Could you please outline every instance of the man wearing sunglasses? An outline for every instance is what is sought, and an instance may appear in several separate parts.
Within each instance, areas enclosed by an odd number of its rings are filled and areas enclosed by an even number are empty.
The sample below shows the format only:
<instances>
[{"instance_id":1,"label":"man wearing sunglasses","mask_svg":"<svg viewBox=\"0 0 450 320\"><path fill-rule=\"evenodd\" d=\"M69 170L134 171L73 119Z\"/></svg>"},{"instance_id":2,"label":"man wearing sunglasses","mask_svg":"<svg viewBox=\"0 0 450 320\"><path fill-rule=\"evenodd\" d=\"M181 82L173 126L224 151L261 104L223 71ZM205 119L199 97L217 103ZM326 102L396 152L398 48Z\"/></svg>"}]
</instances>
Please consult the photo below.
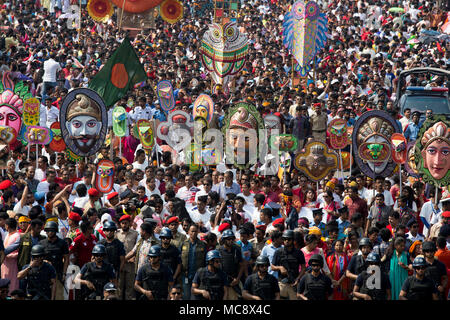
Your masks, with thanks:
<instances>
[{"instance_id":1,"label":"man wearing sunglasses","mask_svg":"<svg viewBox=\"0 0 450 320\"><path fill-rule=\"evenodd\" d=\"M304 277L301 279L297 289L297 295L298 299L303 300L317 300L321 301L326 300L332 295L333 291L331 279L327 276L320 272L324 264L324 261L321 255L317 254L313 254L309 260L309 266L311 267L311 271L306 273Z\"/></svg>"},{"instance_id":2,"label":"man wearing sunglasses","mask_svg":"<svg viewBox=\"0 0 450 320\"><path fill-rule=\"evenodd\" d=\"M255 264L258 271L248 276L245 282L242 296L246 300L280 300L280 290L277 279L275 277L268 273L268 268L270 264L269 257L261 255L257 257Z\"/></svg>"},{"instance_id":3,"label":"man wearing sunglasses","mask_svg":"<svg viewBox=\"0 0 450 320\"><path fill-rule=\"evenodd\" d=\"M400 292L399 296L399 300L438 300L438 291L433 280L425 276L425 271L427 267L427 263L423 257L419 256L414 259L413 264L414 271L414 275L407 278L404 283Z\"/></svg>"},{"instance_id":4,"label":"man wearing sunglasses","mask_svg":"<svg viewBox=\"0 0 450 320\"><path fill-rule=\"evenodd\" d=\"M228 297L227 290L232 290L229 286L228 277L226 273L221 270L221 262L222 256L218 250L212 250L207 253L206 258L207 266L199 269L196 273L193 279L191 291L196 300L223 300L227 295Z\"/></svg>"},{"instance_id":5,"label":"man wearing sunglasses","mask_svg":"<svg viewBox=\"0 0 450 320\"><path fill-rule=\"evenodd\" d=\"M358 275L355 284L353 291L353 295L357 298L363 300L370 300L387 301L391 300L391 286L389 278L386 273L381 270L380 269L377 273L376 268L379 268L380 262L380 256L376 253L369 253L369 254L366 260L367 270ZM374 281L368 278L373 278L372 271L368 271L370 267L375 273L375 277L379 277L378 279L374 279L375 283Z\"/></svg>"},{"instance_id":6,"label":"man wearing sunglasses","mask_svg":"<svg viewBox=\"0 0 450 320\"><path fill-rule=\"evenodd\" d=\"M182 294L181 289L178 285L174 285L176 286L173 286L169 294L169 300L182 300Z\"/></svg>"},{"instance_id":7,"label":"man wearing sunglasses","mask_svg":"<svg viewBox=\"0 0 450 320\"><path fill-rule=\"evenodd\" d=\"M414 219L413 219L408 222L407 227L409 230L410 231L406 234L407 238L413 242L418 241L422 241L422 243L425 239L425 237L421 234L419 232L419 223Z\"/></svg>"}]
</instances>

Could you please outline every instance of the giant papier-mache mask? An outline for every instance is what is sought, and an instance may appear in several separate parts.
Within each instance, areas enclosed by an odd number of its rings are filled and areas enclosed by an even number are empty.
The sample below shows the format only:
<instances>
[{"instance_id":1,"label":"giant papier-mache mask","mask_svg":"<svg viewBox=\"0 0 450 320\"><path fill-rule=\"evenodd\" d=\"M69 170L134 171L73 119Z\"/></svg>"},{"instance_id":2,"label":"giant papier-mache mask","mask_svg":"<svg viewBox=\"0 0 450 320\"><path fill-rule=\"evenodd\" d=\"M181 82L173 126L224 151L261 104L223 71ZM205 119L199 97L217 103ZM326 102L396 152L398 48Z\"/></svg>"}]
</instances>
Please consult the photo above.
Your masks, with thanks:
<instances>
[{"instance_id":1,"label":"giant papier-mache mask","mask_svg":"<svg viewBox=\"0 0 450 320\"><path fill-rule=\"evenodd\" d=\"M415 146L415 161L417 169L422 176L424 181L440 187L449 185L450 181L450 121L444 116L439 116L435 115L432 119L427 119L422 126L417 138Z\"/></svg>"},{"instance_id":2,"label":"giant papier-mache mask","mask_svg":"<svg viewBox=\"0 0 450 320\"><path fill-rule=\"evenodd\" d=\"M376 110L365 112L357 121L354 126L352 137L353 149L357 151L355 159L358 166L363 173L370 177L377 176L386 177L391 175L395 169L396 165L391 156L391 138L392 134L401 132L399 125L387 112Z\"/></svg>"},{"instance_id":3,"label":"giant papier-mache mask","mask_svg":"<svg viewBox=\"0 0 450 320\"><path fill-rule=\"evenodd\" d=\"M330 173L330 171L337 169L338 162L338 158L337 154L329 150L327 145L321 142L317 141L310 141L305 147L305 152L301 152L296 155L295 159L294 164L297 170L301 171L307 175L311 180L316 181L320 181Z\"/></svg>"},{"instance_id":4,"label":"giant papier-mache mask","mask_svg":"<svg viewBox=\"0 0 450 320\"><path fill-rule=\"evenodd\" d=\"M76 155L84 157L93 155L99 150L103 143L106 135L106 131L108 122L107 117L106 107L101 97L95 91L84 88L79 88L70 92L64 99L60 112L61 125L62 134L67 147Z\"/></svg>"}]
</instances>

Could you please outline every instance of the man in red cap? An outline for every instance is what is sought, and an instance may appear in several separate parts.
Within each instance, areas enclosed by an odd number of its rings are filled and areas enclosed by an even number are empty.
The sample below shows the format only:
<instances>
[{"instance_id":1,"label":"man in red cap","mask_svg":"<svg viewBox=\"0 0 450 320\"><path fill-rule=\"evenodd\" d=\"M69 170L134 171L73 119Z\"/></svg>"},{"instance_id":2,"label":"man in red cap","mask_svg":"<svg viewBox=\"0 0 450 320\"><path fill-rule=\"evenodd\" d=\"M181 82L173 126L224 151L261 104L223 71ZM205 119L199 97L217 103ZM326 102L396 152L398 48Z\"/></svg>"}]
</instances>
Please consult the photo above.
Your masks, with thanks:
<instances>
[{"instance_id":1,"label":"man in red cap","mask_svg":"<svg viewBox=\"0 0 450 320\"><path fill-rule=\"evenodd\" d=\"M100 193L97 189L93 188L90 188L88 191L89 200L88 201L83 208L85 213L86 212L91 208L100 209L102 206L99 201L100 197Z\"/></svg>"},{"instance_id":2,"label":"man in red cap","mask_svg":"<svg viewBox=\"0 0 450 320\"><path fill-rule=\"evenodd\" d=\"M312 133L314 140L320 141L325 143L326 139L326 133L328 118L327 114L322 112L322 106L320 102L317 102L313 104L314 113L311 115L310 120Z\"/></svg>"},{"instance_id":3,"label":"man in red cap","mask_svg":"<svg viewBox=\"0 0 450 320\"><path fill-rule=\"evenodd\" d=\"M438 237L440 230L442 226L449 223L450 219L450 211L444 211L441 215L440 221L437 223L431 226L431 227L429 235L428 240L433 241Z\"/></svg>"},{"instance_id":4,"label":"man in red cap","mask_svg":"<svg viewBox=\"0 0 450 320\"><path fill-rule=\"evenodd\" d=\"M66 236L66 237L71 239L72 240L77 236L80 234L80 230L78 229L79 223L81 220L81 216L77 212L71 211L68 216L68 220L69 230Z\"/></svg>"},{"instance_id":5,"label":"man in red cap","mask_svg":"<svg viewBox=\"0 0 450 320\"><path fill-rule=\"evenodd\" d=\"M126 261L120 273L119 278L119 292L121 300L132 300L135 294L134 289L135 269L135 265L134 261ZM116 238L124 244L125 252L127 254L133 249L137 242L139 234L136 230L130 228L132 220L131 216L124 214L119 219L120 229L117 230L116 234Z\"/></svg>"},{"instance_id":6,"label":"man in red cap","mask_svg":"<svg viewBox=\"0 0 450 320\"><path fill-rule=\"evenodd\" d=\"M4 193L6 191L11 191L12 189L12 187L13 183L9 180L5 180L1 182L0 183L0 190Z\"/></svg>"},{"instance_id":7,"label":"man in red cap","mask_svg":"<svg viewBox=\"0 0 450 320\"><path fill-rule=\"evenodd\" d=\"M170 229L172 233L172 237L171 244L175 246L175 247L179 249L180 248L182 243L187 239L186 235L182 234L183 233L178 232L179 222L179 218L176 216L171 216L165 221L165 225Z\"/></svg>"},{"instance_id":8,"label":"man in red cap","mask_svg":"<svg viewBox=\"0 0 450 320\"><path fill-rule=\"evenodd\" d=\"M107 200L109 201L105 203L105 206L115 208L119 203L119 196L118 192L115 192L115 191L107 195Z\"/></svg>"}]
</instances>

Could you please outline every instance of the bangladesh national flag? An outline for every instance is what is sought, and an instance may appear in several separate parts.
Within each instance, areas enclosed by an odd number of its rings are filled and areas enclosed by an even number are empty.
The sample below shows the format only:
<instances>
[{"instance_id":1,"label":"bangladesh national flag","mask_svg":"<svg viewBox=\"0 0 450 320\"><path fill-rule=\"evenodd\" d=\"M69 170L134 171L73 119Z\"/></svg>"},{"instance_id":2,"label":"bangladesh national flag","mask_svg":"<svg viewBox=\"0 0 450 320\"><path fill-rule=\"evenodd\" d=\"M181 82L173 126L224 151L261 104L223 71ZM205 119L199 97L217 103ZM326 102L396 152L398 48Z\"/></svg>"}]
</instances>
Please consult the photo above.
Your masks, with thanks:
<instances>
[{"instance_id":1,"label":"bangladesh national flag","mask_svg":"<svg viewBox=\"0 0 450 320\"><path fill-rule=\"evenodd\" d=\"M88 88L95 90L103 99L107 107L108 106L112 106L127 93L127 91L137 83L148 80L144 69L137 56L128 38L125 38L120 46L112 55L103 67L88 84Z\"/></svg>"}]
</instances>

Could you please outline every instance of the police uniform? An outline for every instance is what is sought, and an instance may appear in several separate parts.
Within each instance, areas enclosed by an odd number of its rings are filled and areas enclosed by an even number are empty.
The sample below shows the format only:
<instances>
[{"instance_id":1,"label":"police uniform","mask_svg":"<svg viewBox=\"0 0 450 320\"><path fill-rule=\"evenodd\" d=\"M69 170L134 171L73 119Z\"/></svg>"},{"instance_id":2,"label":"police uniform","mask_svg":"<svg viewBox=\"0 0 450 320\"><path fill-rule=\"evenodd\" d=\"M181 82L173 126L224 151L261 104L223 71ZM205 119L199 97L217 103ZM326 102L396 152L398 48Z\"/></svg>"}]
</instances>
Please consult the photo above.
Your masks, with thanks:
<instances>
[{"instance_id":1,"label":"police uniform","mask_svg":"<svg viewBox=\"0 0 450 320\"><path fill-rule=\"evenodd\" d=\"M205 260L207 251L206 250L206 244L198 239L193 243L189 240L184 241L181 248L182 271L183 293L183 300L187 300L190 299L191 293L191 289L192 281L198 269L205 266L206 262Z\"/></svg>"},{"instance_id":2,"label":"police uniform","mask_svg":"<svg viewBox=\"0 0 450 320\"><path fill-rule=\"evenodd\" d=\"M364 271L359 274L354 285L360 288L359 289L358 292L369 295L373 299L371 300L375 300L382 301L387 300L387 290L391 290L391 284L389 278L385 273L380 271L381 280L379 289L372 289L368 288L367 283L368 278L373 275L366 272L368 271Z\"/></svg>"},{"instance_id":3,"label":"police uniform","mask_svg":"<svg viewBox=\"0 0 450 320\"><path fill-rule=\"evenodd\" d=\"M304 295L310 300L327 300L329 295L333 293L332 283L330 278L321 273L316 277L311 272L307 272L302 278L299 283L297 288L297 292Z\"/></svg>"},{"instance_id":4,"label":"police uniform","mask_svg":"<svg viewBox=\"0 0 450 320\"><path fill-rule=\"evenodd\" d=\"M319 116L315 111L311 116L310 118L312 133L314 140L317 140L325 143L326 137L326 133L328 117L326 113L322 112Z\"/></svg>"},{"instance_id":5,"label":"police uniform","mask_svg":"<svg viewBox=\"0 0 450 320\"><path fill-rule=\"evenodd\" d=\"M402 291L406 292L406 298L409 300L421 300L419 301L428 300L433 300L433 293L438 294L438 291L433 280L425 276L422 280L418 279L414 275L407 278L404 283L402 287Z\"/></svg>"},{"instance_id":6,"label":"police uniform","mask_svg":"<svg viewBox=\"0 0 450 320\"><path fill-rule=\"evenodd\" d=\"M104 257L104 261L113 265L117 277L119 276L120 266L120 262L121 264L120 258L121 256L125 257L125 250L124 245L121 241L117 239L113 239L113 241L109 242L105 239L103 239L97 243L105 246L106 250L106 256Z\"/></svg>"},{"instance_id":7,"label":"police uniform","mask_svg":"<svg viewBox=\"0 0 450 320\"><path fill-rule=\"evenodd\" d=\"M219 247L219 251L222 258L222 269L228 277L230 283L232 282L232 278L237 278L239 273L240 267L240 263L243 261L241 249L240 247L233 243L230 251L226 249L223 245ZM241 289L239 286L240 283L228 290L228 296L224 298L227 300L237 300L239 295L241 294Z\"/></svg>"},{"instance_id":8,"label":"police uniform","mask_svg":"<svg viewBox=\"0 0 450 320\"><path fill-rule=\"evenodd\" d=\"M174 274L176 270L178 265L182 263L181 262L180 252L175 246L170 244L167 248L163 248L165 247L161 246L161 262L167 265L172 271Z\"/></svg>"},{"instance_id":9,"label":"police uniform","mask_svg":"<svg viewBox=\"0 0 450 320\"><path fill-rule=\"evenodd\" d=\"M44 262L40 267L32 267L28 272L26 278L26 291L28 295L32 297L32 300L50 300L52 287L51 280L54 279L56 280L56 271L54 267L48 263ZM29 263L23 267L22 271L29 267Z\"/></svg>"},{"instance_id":10,"label":"police uniform","mask_svg":"<svg viewBox=\"0 0 450 320\"><path fill-rule=\"evenodd\" d=\"M85 286L82 286L82 295L83 299L89 299L91 300L100 297L103 299L103 288L105 285L116 277L112 264L103 261L101 267L97 266L96 262L88 262L80 269L81 279L90 281L95 287L95 291L90 289Z\"/></svg>"},{"instance_id":11,"label":"police uniform","mask_svg":"<svg viewBox=\"0 0 450 320\"><path fill-rule=\"evenodd\" d=\"M442 279L442 277L447 275L447 270L445 264L435 258L433 262L433 264L428 264L427 268L425 270L425 277L427 277L434 281L435 283L436 288L441 285ZM444 296L443 293L439 292L439 296L440 300L444 300Z\"/></svg>"},{"instance_id":12,"label":"police uniform","mask_svg":"<svg viewBox=\"0 0 450 320\"><path fill-rule=\"evenodd\" d=\"M252 295L258 296L263 300L275 300L276 294L280 292L280 288L277 279L272 275L267 273L262 280L259 276L257 271L249 276L247 278L244 284L244 290L248 292Z\"/></svg>"},{"instance_id":13,"label":"police uniform","mask_svg":"<svg viewBox=\"0 0 450 320\"><path fill-rule=\"evenodd\" d=\"M150 263L146 263L144 266L139 269L137 274L136 281L139 281L144 289L151 291L153 296L155 300L167 300L168 294L168 287L170 282L173 282L173 274L170 268L166 264L160 263L159 269L155 270ZM146 300L148 298L143 294L140 299Z\"/></svg>"},{"instance_id":14,"label":"police uniform","mask_svg":"<svg viewBox=\"0 0 450 320\"><path fill-rule=\"evenodd\" d=\"M175 246L176 248L180 249L183 242L187 240L187 236L179 232L177 232L173 237L173 239L171 239L171 244Z\"/></svg>"},{"instance_id":15,"label":"police uniform","mask_svg":"<svg viewBox=\"0 0 450 320\"><path fill-rule=\"evenodd\" d=\"M53 243L47 239L41 240L40 243L44 248L46 254L44 259L50 262L55 269L57 277L57 285L56 300L63 300L64 295L63 272L64 264L63 259L64 255L69 253L68 245L66 241L61 239L57 237Z\"/></svg>"},{"instance_id":16,"label":"police uniform","mask_svg":"<svg viewBox=\"0 0 450 320\"><path fill-rule=\"evenodd\" d=\"M292 286L299 275L299 266L306 264L305 258L303 253L301 250L294 248L290 251L283 247L276 250L273 257L272 264L275 266L283 266L287 271L287 275L282 275L280 271L278 279L280 290L281 290L280 295L291 300L296 300L295 290Z\"/></svg>"},{"instance_id":17,"label":"police uniform","mask_svg":"<svg viewBox=\"0 0 450 320\"><path fill-rule=\"evenodd\" d=\"M198 289L209 291L211 300L224 300L224 286L229 286L228 276L221 269L217 269L215 273L208 270L208 267L204 267L199 269L196 273L192 282L198 285ZM206 300L201 294L192 296L197 300Z\"/></svg>"},{"instance_id":18,"label":"police uniform","mask_svg":"<svg viewBox=\"0 0 450 320\"><path fill-rule=\"evenodd\" d=\"M135 275L135 263L125 261L123 268L120 275L119 282L119 288L120 296L127 300L132 300L135 295L134 285ZM128 254L134 247L136 245L139 234L137 231L130 228L126 233L121 228L115 233L115 237L124 244L125 253Z\"/></svg>"}]
</instances>

